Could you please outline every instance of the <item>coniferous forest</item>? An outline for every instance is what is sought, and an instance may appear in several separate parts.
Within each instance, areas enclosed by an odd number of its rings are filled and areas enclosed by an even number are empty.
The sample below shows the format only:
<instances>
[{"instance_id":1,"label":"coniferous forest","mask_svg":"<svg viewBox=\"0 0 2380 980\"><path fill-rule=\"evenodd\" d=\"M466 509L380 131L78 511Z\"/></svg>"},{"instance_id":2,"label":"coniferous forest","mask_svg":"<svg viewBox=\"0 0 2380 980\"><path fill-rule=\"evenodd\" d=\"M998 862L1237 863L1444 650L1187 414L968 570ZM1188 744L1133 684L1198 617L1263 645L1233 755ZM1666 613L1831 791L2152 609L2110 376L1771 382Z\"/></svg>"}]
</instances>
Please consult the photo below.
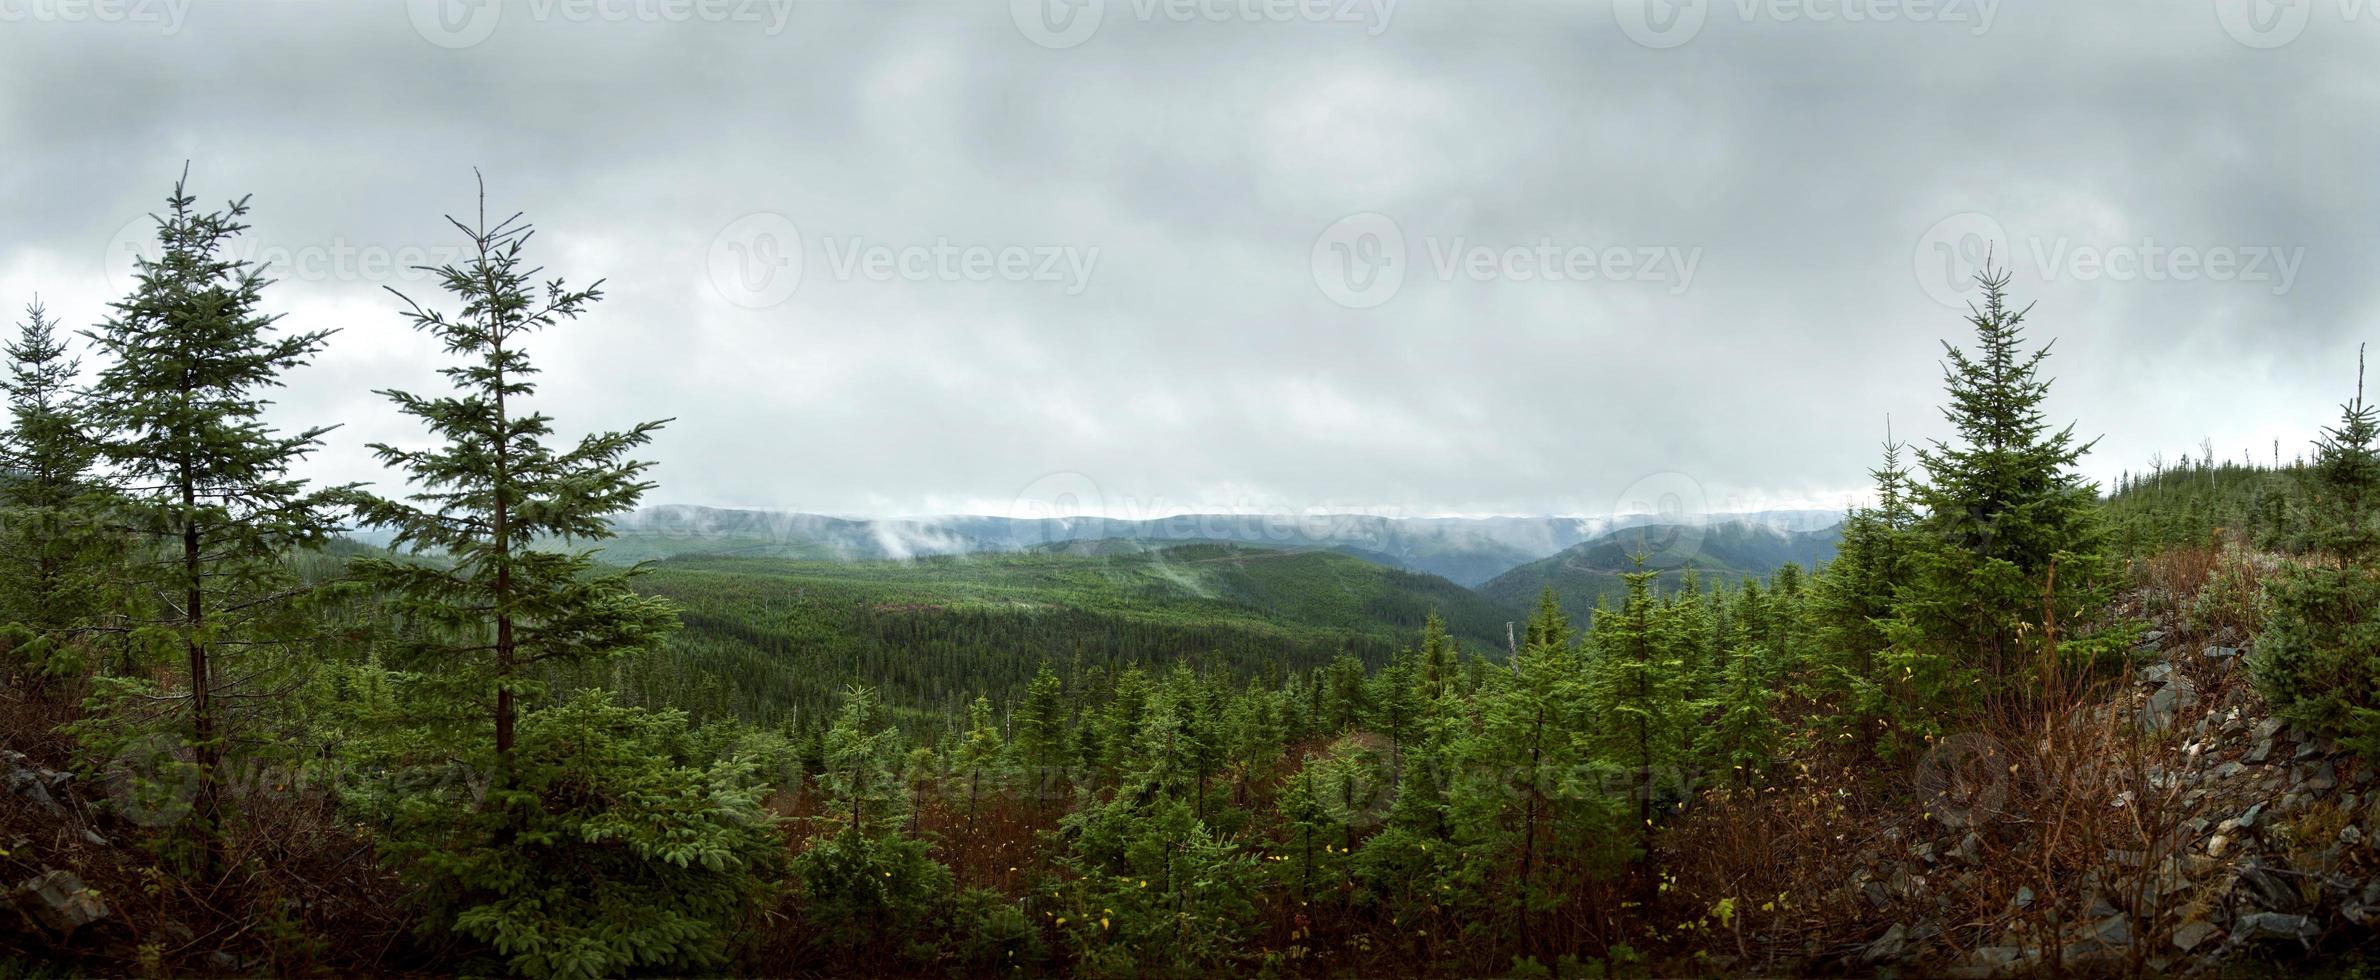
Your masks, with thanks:
<instances>
[{"instance_id":1,"label":"coniferous forest","mask_svg":"<svg viewBox=\"0 0 2380 980\"><path fill-rule=\"evenodd\" d=\"M0 858L18 920L0 935L9 975L85 974L1407 975L1587 976L2277 970L2370 948L2359 792L2379 743L2379 424L2352 351L2336 358L2342 408L2304 460L2163 462L2105 488L2081 477L2091 425L2049 415L2051 354L2005 272L1984 271L1968 318L1942 324L1941 440L1879 447L1871 503L1849 512L1830 559L1714 578L1638 564L1589 606L1545 588L1500 636L1501 605L1454 584L1333 554L1196 543L842 565L698 554L630 565L602 560L616 521L657 491L643 453L667 420L596 432L539 410L540 359L604 309L605 285L547 277L531 223L483 203L451 220L461 258L388 305L444 352L444 389L377 393L419 438L369 447L406 495L294 477L341 429L267 425L265 407L339 336L281 322L272 281L236 256L251 204L209 204L177 182L153 219L156 248L102 322L68 327L33 302L10 343L0 653L7 749ZM1211 566L1196 595L1159 586Z\"/></svg>"},{"instance_id":2,"label":"coniferous forest","mask_svg":"<svg viewBox=\"0 0 2380 980\"><path fill-rule=\"evenodd\" d=\"M2351 978L2380 973L2380 354L2378 0L1558 0L1531 4L1445 0L0 0L0 978L1285 978Z\"/></svg>"}]
</instances>

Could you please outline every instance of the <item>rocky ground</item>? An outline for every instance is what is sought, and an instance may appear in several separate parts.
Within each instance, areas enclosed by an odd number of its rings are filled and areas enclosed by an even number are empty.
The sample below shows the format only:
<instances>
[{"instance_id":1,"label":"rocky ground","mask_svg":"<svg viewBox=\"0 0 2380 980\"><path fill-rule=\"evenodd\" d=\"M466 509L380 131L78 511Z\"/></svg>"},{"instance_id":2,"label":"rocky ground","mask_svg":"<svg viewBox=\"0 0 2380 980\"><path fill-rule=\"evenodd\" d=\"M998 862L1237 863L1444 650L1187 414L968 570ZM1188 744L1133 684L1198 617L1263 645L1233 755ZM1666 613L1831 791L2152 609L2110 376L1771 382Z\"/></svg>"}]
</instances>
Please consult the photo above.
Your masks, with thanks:
<instances>
[{"instance_id":1,"label":"rocky ground","mask_svg":"<svg viewBox=\"0 0 2380 980\"><path fill-rule=\"evenodd\" d=\"M1948 745L1952 772L1918 780L1935 802L1917 818L1882 828L1833 894L1839 903L1867 908L1872 922L1893 924L1862 947L1837 952L1836 969L1986 978L2040 972L2226 974L2370 948L2380 916L2380 869L2367 828L2380 827L2380 791L2370 766L2271 717L2244 674L2253 651L2236 646L2171 643L2151 633L2147 662L2113 698L2067 719L2064 731L2033 746Z\"/></svg>"}]
</instances>

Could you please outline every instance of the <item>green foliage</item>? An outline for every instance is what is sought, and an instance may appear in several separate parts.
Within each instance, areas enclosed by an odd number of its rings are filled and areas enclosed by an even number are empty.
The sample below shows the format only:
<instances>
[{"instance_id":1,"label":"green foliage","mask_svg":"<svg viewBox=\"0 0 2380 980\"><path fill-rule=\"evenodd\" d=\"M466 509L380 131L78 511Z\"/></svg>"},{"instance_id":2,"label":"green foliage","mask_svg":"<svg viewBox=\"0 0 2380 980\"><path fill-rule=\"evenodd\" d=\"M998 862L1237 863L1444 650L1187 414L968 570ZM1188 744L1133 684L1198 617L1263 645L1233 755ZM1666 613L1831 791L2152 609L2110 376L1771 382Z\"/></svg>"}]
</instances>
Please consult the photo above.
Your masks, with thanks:
<instances>
[{"instance_id":1,"label":"green foliage","mask_svg":"<svg viewBox=\"0 0 2380 980\"><path fill-rule=\"evenodd\" d=\"M491 225L485 216L484 193L477 223L448 220L470 240L469 259L434 270L459 307L452 316L405 299L413 327L435 338L459 363L441 369L455 393L431 399L395 390L379 392L426 427L435 440L427 449L374 444L375 455L418 488L408 501L364 498L357 509L365 524L395 529L393 547L433 555L435 562L363 557L350 564L358 578L379 590L399 622L403 663L423 666L457 705L475 705L492 692L489 714L499 783L510 765L518 700L540 693L528 667L604 658L653 646L676 625L673 606L630 590L627 572L597 571L590 553L538 550L530 544L542 538L599 540L610 533L608 517L634 507L651 485L640 478L651 464L629 458L661 424L648 422L628 431L590 434L567 450L550 447L554 420L526 407L536 388L524 344L530 336L580 316L602 297L600 286L573 290L556 279L538 290L525 254L534 230L516 216Z\"/></svg>"},{"instance_id":2,"label":"green foliage","mask_svg":"<svg viewBox=\"0 0 2380 980\"><path fill-rule=\"evenodd\" d=\"M326 426L286 435L264 424L268 393L321 349L328 331L284 331L261 309L266 279L260 266L232 257L249 206L244 198L217 212L201 212L178 181L157 226L158 256L137 259L135 288L88 337L106 361L90 390L87 423L115 479L110 521L138 539L122 570L132 591L132 648L183 660L186 690L168 693L168 702L186 707L197 772L193 817L205 867L221 848L223 759L233 740L271 742L265 733L236 731L258 713L242 709L297 666L271 644L303 635L289 601L296 592L285 555L321 544L335 527L329 509L347 496L347 488L311 489L289 469L319 448ZM133 736L128 724L86 726L86 736L100 740ZM139 681L114 683L117 693L156 695Z\"/></svg>"},{"instance_id":3,"label":"green foliage","mask_svg":"<svg viewBox=\"0 0 2380 980\"><path fill-rule=\"evenodd\" d=\"M390 811L389 857L417 888L430 926L481 942L513 973L541 977L598 977L638 970L693 971L728 964L744 925L765 906L784 868L782 837L759 802L767 789L753 760L695 756L683 712L651 712L616 705L603 692L587 692L563 704L524 716L509 788L485 782L493 753L482 746L460 756L416 755L428 745L400 739L389 759L413 763L393 770L400 781L376 800ZM471 781L456 785L448 776L477 773L476 785L507 798L501 806L477 806Z\"/></svg>"},{"instance_id":4,"label":"green foliage","mask_svg":"<svg viewBox=\"0 0 2380 980\"><path fill-rule=\"evenodd\" d=\"M1821 655L1815 665L1817 690L1838 708L1830 720L1840 737L1873 746L1881 739L1889 707L1884 694L1893 680L1886 668L1887 651L1894 649L1888 630L1901 590L1910 579L1918 516L1910 505L1910 483L1901 456L1904 445L1887 439L1882 465L1871 472L1877 496L1876 506L1854 510L1844 524L1841 549L1814 586L1809 603L1810 618Z\"/></svg>"},{"instance_id":5,"label":"green foliage","mask_svg":"<svg viewBox=\"0 0 2380 980\"><path fill-rule=\"evenodd\" d=\"M1096 669L1112 673L1132 664L1157 673L1182 660L1238 676L1272 679L1352 654L1369 667L1385 663L1439 609L1453 644L1478 653L1503 648L1507 610L1439 578L1407 574L1339 554L1283 552L1233 546L1181 545L1157 550L1118 554L1024 553L864 563L803 562L745 557L684 557L655 562L636 581L638 589L677 602L686 625L661 650L565 674L565 683L617 685L643 700L684 706L701 718L730 714L760 723L830 716L845 681L864 678L876 686L904 729L928 736L962 719L975 696L1014 702L1046 662L1068 681Z\"/></svg>"},{"instance_id":6,"label":"green foliage","mask_svg":"<svg viewBox=\"0 0 2380 980\"><path fill-rule=\"evenodd\" d=\"M1059 864L1067 874L1053 888L1051 922L1082 973L1093 976L1206 975L1229 968L1251 954L1246 939L1254 919L1258 877L1256 856L1219 837L1201 824L1187 801L1128 789L1107 802L1066 818L1063 831L1071 843Z\"/></svg>"},{"instance_id":7,"label":"green foliage","mask_svg":"<svg viewBox=\"0 0 2380 980\"><path fill-rule=\"evenodd\" d=\"M1479 587L1479 594L1510 606L1522 606L1550 588L1565 608L1582 615L1602 602L1622 602L1627 592L1625 575L1635 569L1635 557L1649 554L1648 567L1657 573L1655 593L1680 590L1689 574L1698 577L1702 586L1716 588L1769 577L1787 564L1818 565L1833 557L1838 546L1839 529L1787 532L1745 522L1623 528L1550 556L1512 569Z\"/></svg>"},{"instance_id":8,"label":"green foliage","mask_svg":"<svg viewBox=\"0 0 2380 980\"><path fill-rule=\"evenodd\" d=\"M1731 655L1721 673L1720 687L1709 705L1713 721L1702 731L1697 745L1707 764L1737 786L1754 786L1777 755L1782 739L1773 709L1779 677L1767 646L1755 644L1731 645Z\"/></svg>"},{"instance_id":9,"label":"green foliage","mask_svg":"<svg viewBox=\"0 0 2380 980\"><path fill-rule=\"evenodd\" d=\"M885 956L912 962L931 961L940 937L935 927L951 894L952 880L948 869L930 859L925 842L891 833L854 832L846 828L813 839L794 860L795 878L800 884L806 945L815 953L841 963L882 962Z\"/></svg>"},{"instance_id":10,"label":"green foliage","mask_svg":"<svg viewBox=\"0 0 2380 980\"><path fill-rule=\"evenodd\" d=\"M17 339L4 348L10 364L0 388L7 395L9 428L0 444L0 574L0 624L9 624L15 636L0 641L0 688L18 687L42 696L53 684L78 677L89 670L90 635L105 609L113 539L87 518L97 504L92 477L99 450L91 438L84 399L72 388L79 368L38 300L29 306Z\"/></svg>"},{"instance_id":11,"label":"green foliage","mask_svg":"<svg viewBox=\"0 0 2380 980\"><path fill-rule=\"evenodd\" d=\"M1697 713L1691 698L1694 679L1686 664L1690 643L1674 604L1665 607L1650 593L1654 572L1640 571L1628 574L1626 603L1612 615L1597 617L1594 637L1597 654L1588 667L1588 692L1594 719L1592 742L1604 758L1626 769L1637 814L1632 827L1639 859L1650 856L1653 812L1659 798L1683 782L1679 768L1690 745Z\"/></svg>"},{"instance_id":12,"label":"green foliage","mask_svg":"<svg viewBox=\"0 0 2380 980\"><path fill-rule=\"evenodd\" d=\"M1889 655L1911 681L1902 691L1909 712L1929 716L1950 708L1939 685L1970 669L1996 694L2019 689L2040 663L2059 625L2090 624L2110 600L2110 582L2099 537L2095 488L2075 470L2091 444L2076 441L2072 426L2052 431L2043 413L2051 382L2039 374L2051 348L2026 351L2022 327L2029 310L2007 305L2008 273L1987 270L1976 277L1985 299L1969 316L1976 335L1973 355L1946 342L1944 415L1959 435L1955 443L1936 442L1916 453L1928 479L1913 492L1925 515L1906 584L1896 594L1895 614L1905 628L1889 633L1908 646ZM2098 649L2070 642L2068 653L2092 657Z\"/></svg>"},{"instance_id":13,"label":"green foliage","mask_svg":"<svg viewBox=\"0 0 2380 980\"><path fill-rule=\"evenodd\" d=\"M910 815L910 802L901 777L902 740L899 732L889 727L880 701L871 688L856 685L847 693L843 709L823 739L818 788L822 795L821 821L843 833L866 837L882 836L899 827Z\"/></svg>"},{"instance_id":14,"label":"green foliage","mask_svg":"<svg viewBox=\"0 0 2380 980\"><path fill-rule=\"evenodd\" d=\"M2372 564L2380 549L2380 462L2380 412L2365 403L2359 373L2357 398L2343 406L2340 424L2324 431L2312 469L2311 535L2326 560L2306 563L2283 577L2271 590L2271 614L2252 663L2253 677L2280 717L2333 737L2366 757L2380 757L2380 614L2380 572Z\"/></svg>"}]
</instances>

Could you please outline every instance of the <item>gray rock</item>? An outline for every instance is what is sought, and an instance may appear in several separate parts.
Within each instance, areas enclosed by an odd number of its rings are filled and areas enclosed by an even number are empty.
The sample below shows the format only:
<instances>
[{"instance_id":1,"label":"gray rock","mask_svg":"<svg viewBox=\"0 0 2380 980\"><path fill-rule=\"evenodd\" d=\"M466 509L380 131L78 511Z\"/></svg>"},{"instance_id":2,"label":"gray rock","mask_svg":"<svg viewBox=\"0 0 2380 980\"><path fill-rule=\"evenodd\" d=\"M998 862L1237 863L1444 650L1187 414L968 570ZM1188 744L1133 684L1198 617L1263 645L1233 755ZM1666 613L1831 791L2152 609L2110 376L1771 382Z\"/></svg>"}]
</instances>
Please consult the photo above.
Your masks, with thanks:
<instances>
[{"instance_id":1,"label":"gray rock","mask_svg":"<svg viewBox=\"0 0 2380 980\"><path fill-rule=\"evenodd\" d=\"M2311 920L2304 916L2274 912L2262 912L2239 918L2234 925L2234 936L2243 939L2309 939L2318 932Z\"/></svg>"},{"instance_id":2,"label":"gray rock","mask_svg":"<svg viewBox=\"0 0 2380 980\"><path fill-rule=\"evenodd\" d=\"M2271 754L2274 746L2272 738L2266 737L2257 741L2244 757L2246 762L2258 764L2266 763Z\"/></svg>"},{"instance_id":3,"label":"gray rock","mask_svg":"<svg viewBox=\"0 0 2380 980\"><path fill-rule=\"evenodd\" d=\"M2003 969L2011 967L2027 957L2022 947L2011 945L1981 946L1974 950L1972 956L1977 963L1995 969Z\"/></svg>"},{"instance_id":4,"label":"gray rock","mask_svg":"<svg viewBox=\"0 0 2380 980\"><path fill-rule=\"evenodd\" d=\"M2325 760L2313 773L2303 781L2304 788L2317 791L2326 791L2337 787L2336 767L2334 763Z\"/></svg>"},{"instance_id":5,"label":"gray rock","mask_svg":"<svg viewBox=\"0 0 2380 980\"><path fill-rule=\"evenodd\" d=\"M1862 958L1865 962L1872 963L1886 962L1899 959L1906 951L1908 944L1905 926L1896 923L1880 938L1865 949Z\"/></svg>"},{"instance_id":6,"label":"gray rock","mask_svg":"<svg viewBox=\"0 0 2380 980\"><path fill-rule=\"evenodd\" d=\"M2178 678L2159 689L2149 698L2140 711L2139 726L2150 731L2164 731L2171 728L2180 710L2195 705L2198 699L2195 687L2185 678Z\"/></svg>"},{"instance_id":7,"label":"gray rock","mask_svg":"<svg viewBox=\"0 0 2380 980\"><path fill-rule=\"evenodd\" d=\"M2235 647L2217 646L2211 645L2204 648L2201 652L2202 658L2209 660L2228 660L2240 655L2240 649Z\"/></svg>"},{"instance_id":8,"label":"gray rock","mask_svg":"<svg viewBox=\"0 0 2380 980\"><path fill-rule=\"evenodd\" d=\"M2021 909L2029 908L2033 904L2035 897L2033 890L2028 886L2020 887L2013 900L2014 907ZM2380 883L2376 883L2376 887L2380 887Z\"/></svg>"},{"instance_id":9,"label":"gray rock","mask_svg":"<svg viewBox=\"0 0 2380 980\"><path fill-rule=\"evenodd\" d=\"M99 895L71 873L61 870L53 870L20 883L11 894L13 904L43 924L62 933L70 933L82 926L107 918L110 912Z\"/></svg>"},{"instance_id":10,"label":"gray rock","mask_svg":"<svg viewBox=\"0 0 2380 980\"><path fill-rule=\"evenodd\" d=\"M2137 681L2142 684L2154 686L2166 683L2173 673L2173 664L2164 662L2159 662L2140 669L2135 675Z\"/></svg>"},{"instance_id":11,"label":"gray rock","mask_svg":"<svg viewBox=\"0 0 2380 980\"><path fill-rule=\"evenodd\" d=\"M2294 883L2273 866L2261 858L2250 856L2240 862L2233 892L2249 902L2251 907L2261 911L2295 912L2303 908L2303 897Z\"/></svg>"},{"instance_id":12,"label":"gray rock","mask_svg":"<svg viewBox=\"0 0 2380 980\"><path fill-rule=\"evenodd\" d=\"M2129 945L2131 941L2131 922L2128 916L2120 914L2113 914L2099 921L2092 929L2091 937L2109 946L2120 946Z\"/></svg>"},{"instance_id":13,"label":"gray rock","mask_svg":"<svg viewBox=\"0 0 2380 980\"><path fill-rule=\"evenodd\" d=\"M2237 826L2243 828L2254 828L2264 806L2262 802L2253 805L2237 819Z\"/></svg>"},{"instance_id":14,"label":"gray rock","mask_svg":"<svg viewBox=\"0 0 2380 980\"><path fill-rule=\"evenodd\" d=\"M1971 831L1962 838L1953 855L1960 861L1969 865L1980 865L1982 861L1982 841L1977 833Z\"/></svg>"},{"instance_id":15,"label":"gray rock","mask_svg":"<svg viewBox=\"0 0 2380 980\"><path fill-rule=\"evenodd\" d=\"M65 811L55 798L55 792L63 789L71 774L54 771L33 764L27 756L12 750L0 750L0 785L4 785L8 792L33 804L50 815L63 816Z\"/></svg>"},{"instance_id":16,"label":"gray rock","mask_svg":"<svg viewBox=\"0 0 2380 980\"><path fill-rule=\"evenodd\" d=\"M2172 932L2171 941L2174 946L2185 952L2192 950L2219 931L2215 926L2202 920L2185 923Z\"/></svg>"}]
</instances>

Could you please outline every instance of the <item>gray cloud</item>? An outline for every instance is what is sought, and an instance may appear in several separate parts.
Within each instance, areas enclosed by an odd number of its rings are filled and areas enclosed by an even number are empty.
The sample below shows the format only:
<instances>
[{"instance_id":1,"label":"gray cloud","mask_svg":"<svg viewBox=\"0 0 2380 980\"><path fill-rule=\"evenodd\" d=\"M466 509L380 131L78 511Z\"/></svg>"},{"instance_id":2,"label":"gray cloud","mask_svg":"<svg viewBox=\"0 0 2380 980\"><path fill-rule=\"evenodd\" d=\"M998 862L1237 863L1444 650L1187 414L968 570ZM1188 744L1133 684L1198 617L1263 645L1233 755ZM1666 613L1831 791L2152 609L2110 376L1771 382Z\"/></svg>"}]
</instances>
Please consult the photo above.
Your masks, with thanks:
<instances>
[{"instance_id":1,"label":"gray cloud","mask_svg":"<svg viewBox=\"0 0 2380 980\"><path fill-rule=\"evenodd\" d=\"M1081 43L1051 48L1007 4L524 0L483 21L457 0L447 27L418 28L415 4L134 0L115 17L66 17L55 2L0 0L1 306L40 294L69 319L96 320L113 293L107 245L157 201L185 157L205 199L254 193L257 254L285 262L273 300L297 324L345 331L283 395L288 418L347 422L311 470L326 479L375 478L363 442L417 437L369 389L435 386L436 348L409 333L380 286L432 291L394 268L455 243L439 215L470 206L472 166L488 173L494 206L535 219L552 272L609 282L610 301L541 344L546 407L571 428L677 416L656 448L664 501L880 515L1001 511L1052 474L1078 474L1127 517L1178 509L1600 513L1654 474L1688 473L1719 506L1837 502L1858 491L1889 412L1903 436L1937 434L1937 340L1962 331L1951 279L1993 229L2041 339L2059 338L2057 412L2106 437L2092 467L2104 475L2212 438L2223 453L2300 446L2348 392L2353 346L2380 314L2371 274L2380 10L2314 0L2307 21L2240 19L2264 2L2062 4L1981 2L1423 3L1340 5L1079 0L1100 19ZM1384 215L1405 255L1393 290L1340 304L1390 239L1325 236L1352 214ZM1654 48L1630 37L1640 10L1702 12L1683 43ZM798 285L782 249L780 215L801 239Z\"/></svg>"}]
</instances>

